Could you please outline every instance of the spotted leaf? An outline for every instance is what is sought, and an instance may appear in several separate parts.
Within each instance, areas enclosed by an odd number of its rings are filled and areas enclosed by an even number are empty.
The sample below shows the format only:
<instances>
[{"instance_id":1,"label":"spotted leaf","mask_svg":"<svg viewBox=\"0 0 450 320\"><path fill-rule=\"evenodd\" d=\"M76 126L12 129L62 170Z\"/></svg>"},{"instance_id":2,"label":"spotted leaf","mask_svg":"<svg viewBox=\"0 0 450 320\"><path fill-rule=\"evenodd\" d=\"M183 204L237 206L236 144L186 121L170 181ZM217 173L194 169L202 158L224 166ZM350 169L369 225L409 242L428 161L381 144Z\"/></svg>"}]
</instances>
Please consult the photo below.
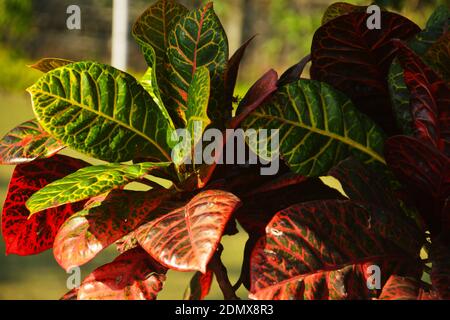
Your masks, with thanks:
<instances>
[{"instance_id":1,"label":"spotted leaf","mask_svg":"<svg viewBox=\"0 0 450 320\"><path fill-rule=\"evenodd\" d=\"M8 132L0 141L0 164L17 164L30 162L37 159L47 158L52 156L60 151L64 149L64 145L53 138L43 129L35 119L33 119L22 124Z\"/></svg>"},{"instance_id":2,"label":"spotted leaf","mask_svg":"<svg viewBox=\"0 0 450 320\"><path fill-rule=\"evenodd\" d=\"M31 163L17 165L14 171L8 190L2 213L2 232L6 247L6 254L29 255L38 254L52 247L57 231L67 218L82 208L80 203L67 205L57 208L49 209L38 213L29 218L30 213L25 205L26 201L30 198L32 194L54 181L63 178L79 169L87 166L88 164L80 160L60 155L56 155L49 159L41 160L37 160Z\"/></svg>"},{"instance_id":3,"label":"spotted leaf","mask_svg":"<svg viewBox=\"0 0 450 320\"><path fill-rule=\"evenodd\" d=\"M172 269L180 271L198 271L205 273L209 262L217 248L227 224L235 210L240 206L240 200L228 192L209 190L199 194L186 204L173 210L162 210L161 216L140 227L136 233L139 244L151 255L162 264Z\"/></svg>"}]
</instances>

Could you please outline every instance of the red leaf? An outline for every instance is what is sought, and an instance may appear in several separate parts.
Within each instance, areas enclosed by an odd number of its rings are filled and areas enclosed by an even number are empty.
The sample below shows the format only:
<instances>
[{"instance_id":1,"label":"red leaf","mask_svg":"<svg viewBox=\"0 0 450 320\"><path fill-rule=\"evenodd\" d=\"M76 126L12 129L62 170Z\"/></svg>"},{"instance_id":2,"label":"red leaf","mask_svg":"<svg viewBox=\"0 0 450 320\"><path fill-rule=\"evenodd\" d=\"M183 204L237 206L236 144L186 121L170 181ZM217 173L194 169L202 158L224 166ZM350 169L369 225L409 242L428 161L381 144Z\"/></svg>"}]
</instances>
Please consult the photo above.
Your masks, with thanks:
<instances>
[{"instance_id":1,"label":"red leaf","mask_svg":"<svg viewBox=\"0 0 450 320\"><path fill-rule=\"evenodd\" d=\"M299 62L284 72L278 81L277 86L281 87L290 83L298 81L300 79L305 67L311 60L311 55L308 55L305 57Z\"/></svg>"},{"instance_id":2,"label":"red leaf","mask_svg":"<svg viewBox=\"0 0 450 320\"><path fill-rule=\"evenodd\" d=\"M399 60L404 70L404 76L405 82L411 94L410 103L412 117L414 122L415 136L427 143L433 145L445 153L450 157L450 90L446 83L430 68L409 48L399 41L394 41L399 50Z\"/></svg>"},{"instance_id":3,"label":"red leaf","mask_svg":"<svg viewBox=\"0 0 450 320\"><path fill-rule=\"evenodd\" d=\"M209 293L211 288L213 277L213 272L208 270L204 275L200 272L196 272L190 282L189 286L186 290L184 296L184 300L203 300Z\"/></svg>"},{"instance_id":4,"label":"red leaf","mask_svg":"<svg viewBox=\"0 0 450 320\"><path fill-rule=\"evenodd\" d=\"M419 252L423 242L420 235L414 227L404 221L400 215L388 213L373 207L349 201L330 200L300 204L279 212L266 227L266 236L259 241L253 252L251 260L251 299L358 299L369 298L376 293L368 289L367 282L368 275L367 266L378 265L381 269L381 275L385 282L393 270L408 265L408 271L417 274L418 269Z\"/></svg>"},{"instance_id":5,"label":"red leaf","mask_svg":"<svg viewBox=\"0 0 450 320\"><path fill-rule=\"evenodd\" d=\"M392 112L387 82L388 71L397 51L391 40L396 39L407 40L420 31L419 27L409 20L397 14L385 12L381 15L381 30L369 30L366 24L369 14L359 12L354 12L333 19L318 29L314 35L311 52L312 56L311 78L327 83L346 94L362 112L366 113L389 133L395 132L395 122Z\"/></svg>"},{"instance_id":6,"label":"red leaf","mask_svg":"<svg viewBox=\"0 0 450 320\"><path fill-rule=\"evenodd\" d=\"M269 191L264 193L243 198L244 202L243 206L238 210L236 216L238 221L247 233L254 235L262 235L267 225L276 213L284 209L289 206L303 202L325 199L341 199L345 198L339 192L334 189L330 188L321 182L317 177L316 179L308 179L302 182L298 180L298 183L291 185L286 185L278 189ZM270 187L270 182L261 188ZM278 183L275 179L275 185ZM284 182L290 181L286 179Z\"/></svg>"},{"instance_id":7,"label":"red leaf","mask_svg":"<svg viewBox=\"0 0 450 320\"><path fill-rule=\"evenodd\" d=\"M196 196L187 204L171 211L167 210L162 216L140 227L136 233L139 244L150 254L162 264L172 269L180 271L198 271L205 273L209 262L217 248L227 224L234 212L240 205L240 200L229 192L210 190L201 193Z\"/></svg>"},{"instance_id":8,"label":"red leaf","mask_svg":"<svg viewBox=\"0 0 450 320\"><path fill-rule=\"evenodd\" d=\"M160 265L154 260L141 248L136 248L122 254L111 263L105 265L97 269L85 279L78 290L78 300L155 300L158 294L162 289L166 276L167 269Z\"/></svg>"},{"instance_id":9,"label":"red leaf","mask_svg":"<svg viewBox=\"0 0 450 320\"><path fill-rule=\"evenodd\" d=\"M444 206L446 200L450 195L450 159L436 149L415 138L404 136L396 136L387 140L385 147L385 157L388 164L391 169L402 183L407 187L412 194L417 206L425 220L433 230L439 230L442 226L443 217L441 211Z\"/></svg>"},{"instance_id":10,"label":"red leaf","mask_svg":"<svg viewBox=\"0 0 450 320\"><path fill-rule=\"evenodd\" d=\"M396 275L392 275L388 280L383 288L381 293L379 297L380 300L418 300L424 292L419 281L416 279L409 277L403 277Z\"/></svg>"},{"instance_id":11,"label":"red leaf","mask_svg":"<svg viewBox=\"0 0 450 320\"><path fill-rule=\"evenodd\" d=\"M114 190L103 200L92 205L86 206L84 210L70 217L63 225L56 236L53 250L56 260L65 270L69 270L74 267L83 265L93 259L97 254L110 245L135 229L154 210L158 207L166 195L163 191L159 190L147 192L138 192L123 190Z\"/></svg>"},{"instance_id":12,"label":"red leaf","mask_svg":"<svg viewBox=\"0 0 450 320\"><path fill-rule=\"evenodd\" d=\"M8 132L0 141L0 164L21 164L30 162L36 159L49 158L66 147L50 136L39 124L37 120L33 119L22 124Z\"/></svg>"},{"instance_id":13,"label":"red leaf","mask_svg":"<svg viewBox=\"0 0 450 320\"><path fill-rule=\"evenodd\" d=\"M400 212L401 210L396 195L390 187L388 181L386 181L385 176L379 172L375 173L354 158L350 158L341 162L330 171L329 174L339 180L346 194L352 200L371 204L381 208L388 209L393 212Z\"/></svg>"},{"instance_id":14,"label":"red leaf","mask_svg":"<svg viewBox=\"0 0 450 320\"><path fill-rule=\"evenodd\" d=\"M2 215L2 231L6 246L6 254L28 255L37 254L51 248L53 244L57 231L67 218L82 208L82 204L73 204L47 210L34 215L28 220L30 214L25 205L26 202L34 193L53 181L60 179L88 165L86 162L65 156L57 155L51 158L43 160L37 160L31 163L18 165L13 173L4 205Z\"/></svg>"},{"instance_id":15,"label":"red leaf","mask_svg":"<svg viewBox=\"0 0 450 320\"><path fill-rule=\"evenodd\" d=\"M241 102L238 108L236 117L232 121L231 128L236 128L246 119L248 115L256 109L278 89L277 84L278 80L278 76L277 72L273 70L270 70L260 78L249 90L246 95Z\"/></svg>"}]
</instances>

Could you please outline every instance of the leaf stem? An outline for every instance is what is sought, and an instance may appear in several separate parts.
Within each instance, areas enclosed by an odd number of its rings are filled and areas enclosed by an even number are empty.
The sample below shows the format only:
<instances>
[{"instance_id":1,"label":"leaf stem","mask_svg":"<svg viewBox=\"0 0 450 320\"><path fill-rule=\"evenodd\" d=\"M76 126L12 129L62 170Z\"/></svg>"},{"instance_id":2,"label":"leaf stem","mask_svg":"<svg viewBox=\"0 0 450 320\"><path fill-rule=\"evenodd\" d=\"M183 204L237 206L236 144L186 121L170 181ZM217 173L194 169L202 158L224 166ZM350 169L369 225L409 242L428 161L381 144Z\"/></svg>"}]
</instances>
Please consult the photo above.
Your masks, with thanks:
<instances>
[{"instance_id":1,"label":"leaf stem","mask_svg":"<svg viewBox=\"0 0 450 320\"><path fill-rule=\"evenodd\" d=\"M225 300L241 300L236 294L234 289L228 277L228 273L226 268L221 259L221 254L222 250L218 250L210 262L209 267L214 273Z\"/></svg>"}]
</instances>

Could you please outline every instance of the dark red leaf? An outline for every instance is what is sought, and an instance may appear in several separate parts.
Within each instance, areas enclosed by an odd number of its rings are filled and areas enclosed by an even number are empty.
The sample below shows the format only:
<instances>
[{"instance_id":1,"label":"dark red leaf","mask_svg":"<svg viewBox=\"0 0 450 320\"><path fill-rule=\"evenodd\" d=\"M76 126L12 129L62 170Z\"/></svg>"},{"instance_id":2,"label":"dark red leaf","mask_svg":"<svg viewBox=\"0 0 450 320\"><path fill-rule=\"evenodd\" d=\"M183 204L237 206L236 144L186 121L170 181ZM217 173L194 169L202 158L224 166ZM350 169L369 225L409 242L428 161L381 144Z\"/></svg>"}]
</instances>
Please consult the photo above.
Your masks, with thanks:
<instances>
[{"instance_id":1,"label":"dark red leaf","mask_svg":"<svg viewBox=\"0 0 450 320\"><path fill-rule=\"evenodd\" d=\"M381 15L381 30L368 30L366 23L369 15L361 12L354 12L333 19L318 29L314 35L311 52L312 57L311 78L317 80L328 83L348 96L360 110L368 115L387 131L391 134L396 132L394 119L391 106L387 82L388 71L397 50L391 39L398 39L407 40L420 31L419 27L409 20L397 14L385 12Z\"/></svg>"},{"instance_id":2,"label":"dark red leaf","mask_svg":"<svg viewBox=\"0 0 450 320\"><path fill-rule=\"evenodd\" d=\"M437 293L440 299L450 300L450 243L443 238L437 237L432 237L432 248L430 254L430 259L432 263L431 279L433 288ZM448 238L448 232L444 235ZM449 212L446 213L449 215Z\"/></svg>"},{"instance_id":3,"label":"dark red leaf","mask_svg":"<svg viewBox=\"0 0 450 320\"><path fill-rule=\"evenodd\" d=\"M270 70L257 81L249 90L246 95L241 102L239 106L237 111L236 116L232 121L231 128L237 128L242 121L246 119L248 115L256 109L278 89L277 85L278 79L278 73L274 70Z\"/></svg>"},{"instance_id":4,"label":"dark red leaf","mask_svg":"<svg viewBox=\"0 0 450 320\"><path fill-rule=\"evenodd\" d=\"M381 269L382 284L394 270L417 276L419 268L419 252L423 242L420 235L414 227L403 220L401 216L387 212L371 206L349 201L331 200L312 202L296 205L280 212L275 216L266 228L266 236L259 241L253 252L251 260L252 299L362 299L376 296L376 292L369 290L367 283L368 273L367 268L372 265L378 265Z\"/></svg>"},{"instance_id":5,"label":"dark red leaf","mask_svg":"<svg viewBox=\"0 0 450 320\"><path fill-rule=\"evenodd\" d=\"M246 41L235 53L229 60L225 74L225 101L229 104L225 110L232 110L232 102L235 88L238 76L240 64L244 56L248 46L255 37L254 35L253 37Z\"/></svg>"},{"instance_id":6,"label":"dark red leaf","mask_svg":"<svg viewBox=\"0 0 450 320\"><path fill-rule=\"evenodd\" d=\"M213 277L213 272L209 270L204 274L200 272L196 272L190 282L189 286L186 290L184 294L184 300L203 300L209 293L211 288Z\"/></svg>"},{"instance_id":7,"label":"dark red leaf","mask_svg":"<svg viewBox=\"0 0 450 320\"><path fill-rule=\"evenodd\" d=\"M436 149L415 138L404 136L396 136L387 140L385 148L385 157L389 166L398 178L408 189L412 194L417 206L425 220L433 230L438 231L442 228L442 222L444 218L441 213L446 200L450 195L450 159Z\"/></svg>"},{"instance_id":8,"label":"dark red leaf","mask_svg":"<svg viewBox=\"0 0 450 320\"><path fill-rule=\"evenodd\" d=\"M230 193L217 190L209 190L199 194L186 204L172 210L164 210L164 204L159 210L162 215L140 227L136 233L139 244L150 254L162 264L172 269L180 271L198 271L205 273L209 262L219 244L226 226L235 211L240 205L240 200Z\"/></svg>"},{"instance_id":9,"label":"dark red leaf","mask_svg":"<svg viewBox=\"0 0 450 320\"><path fill-rule=\"evenodd\" d=\"M70 217L63 225L56 236L53 251L57 262L66 270L83 265L93 259L97 254L110 245L132 231L142 223L149 214L159 206L167 194L160 190L152 190L148 192L139 192L124 190L114 190L100 201L96 203L86 206L84 210Z\"/></svg>"},{"instance_id":10,"label":"dark red leaf","mask_svg":"<svg viewBox=\"0 0 450 320\"><path fill-rule=\"evenodd\" d=\"M367 203L396 212L401 211L396 195L389 186L389 181L386 181L380 172L375 173L361 163L356 159L350 158L341 162L329 172L329 174L339 180L345 192L351 200Z\"/></svg>"},{"instance_id":11,"label":"dark red leaf","mask_svg":"<svg viewBox=\"0 0 450 320\"><path fill-rule=\"evenodd\" d=\"M37 160L31 163L18 165L13 173L4 205L2 215L2 233L5 241L7 254L28 255L37 254L52 247L57 231L67 218L82 208L83 204L73 204L47 210L36 214L29 218L30 213L24 204L34 193L53 181L60 179L88 165L86 162L65 156L60 155L56 155L51 158L43 160Z\"/></svg>"},{"instance_id":12,"label":"dark red leaf","mask_svg":"<svg viewBox=\"0 0 450 320\"><path fill-rule=\"evenodd\" d=\"M122 254L111 263L105 265L97 269L85 279L78 290L78 300L155 300L158 294L162 289L166 276L167 269L162 266L150 257L142 248L138 247Z\"/></svg>"},{"instance_id":13,"label":"dark red leaf","mask_svg":"<svg viewBox=\"0 0 450 320\"><path fill-rule=\"evenodd\" d=\"M290 83L298 81L300 79L305 67L311 60L311 55L308 55L305 57L299 62L284 72L278 81L277 86L281 87Z\"/></svg>"},{"instance_id":14,"label":"dark red leaf","mask_svg":"<svg viewBox=\"0 0 450 320\"><path fill-rule=\"evenodd\" d=\"M405 45L399 41L394 41L399 50L399 60L404 70L404 76L405 82L411 94L410 103L413 125L415 132L415 136L429 144L433 145L450 156L450 90L446 83L430 68L410 49Z\"/></svg>"}]
</instances>

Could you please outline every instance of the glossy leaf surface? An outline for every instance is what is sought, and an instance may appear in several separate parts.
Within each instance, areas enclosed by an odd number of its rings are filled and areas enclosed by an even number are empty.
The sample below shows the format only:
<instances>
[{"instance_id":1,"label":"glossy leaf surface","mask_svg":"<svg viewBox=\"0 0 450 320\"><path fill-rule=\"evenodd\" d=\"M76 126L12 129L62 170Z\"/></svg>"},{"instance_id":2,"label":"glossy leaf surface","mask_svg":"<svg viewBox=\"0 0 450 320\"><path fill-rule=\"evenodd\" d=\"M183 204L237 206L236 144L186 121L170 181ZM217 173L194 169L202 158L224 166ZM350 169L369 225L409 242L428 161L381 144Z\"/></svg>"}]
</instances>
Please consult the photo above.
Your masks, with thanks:
<instances>
[{"instance_id":1,"label":"glossy leaf surface","mask_svg":"<svg viewBox=\"0 0 450 320\"><path fill-rule=\"evenodd\" d=\"M275 216L266 228L266 236L262 238L253 251L251 263L252 299L279 299L283 300L300 299L357 299L368 298L376 294L367 288L368 268L372 265L378 265L383 271L382 277L387 280L389 268L383 269L387 265L392 267L403 261L411 263L417 258L421 247L421 242L415 229L396 215L371 207L348 201L331 200L297 205L280 212Z\"/></svg>"},{"instance_id":2,"label":"glossy leaf surface","mask_svg":"<svg viewBox=\"0 0 450 320\"><path fill-rule=\"evenodd\" d=\"M211 87L215 89L211 93L211 99L209 111L210 118L216 120L223 119L226 113L223 109L225 84L224 86L224 75L228 61L228 41L224 30L219 20L214 11L212 3L209 3L203 8L191 11L181 19L169 34L168 60L170 64L169 77L172 86L167 94L172 99L171 104L177 106L178 112L183 119L187 107L188 93L189 86L197 69L203 66L209 69L211 80ZM231 109L228 111L231 116Z\"/></svg>"},{"instance_id":3,"label":"glossy leaf surface","mask_svg":"<svg viewBox=\"0 0 450 320\"><path fill-rule=\"evenodd\" d=\"M324 175L336 164L353 153L366 164L377 162L383 164L383 151L384 135L380 128L365 116L357 111L349 99L325 83L309 80L301 80L279 89L269 101L252 113L242 126L247 129L279 129L280 153L282 157L294 172L304 176L313 177ZM261 147L250 144L250 148L260 153ZM267 143L262 140L258 144Z\"/></svg>"},{"instance_id":4,"label":"glossy leaf surface","mask_svg":"<svg viewBox=\"0 0 450 320\"><path fill-rule=\"evenodd\" d=\"M139 192L123 190L116 190L107 195L103 201L86 206L84 210L70 217L59 230L55 240L53 251L57 262L66 270L83 265L93 259L97 254L110 245L132 231L142 223L149 214L158 207L164 197L164 193L160 190L147 192Z\"/></svg>"},{"instance_id":5,"label":"glossy leaf surface","mask_svg":"<svg viewBox=\"0 0 450 320\"><path fill-rule=\"evenodd\" d=\"M26 201L37 191L54 181L62 178L88 165L88 164L80 160L60 155L57 155L49 159L41 160L37 160L31 163L18 165L15 169L10 183L7 196L3 206L2 219L2 232L6 247L6 253L11 254L26 255L37 254L51 248L58 230L67 218L82 208L82 204L73 204L46 210L29 217L30 213L25 205Z\"/></svg>"},{"instance_id":6,"label":"glossy leaf surface","mask_svg":"<svg viewBox=\"0 0 450 320\"><path fill-rule=\"evenodd\" d=\"M26 203L31 215L39 211L50 208L57 207L64 204L88 199L105 193L111 190L125 185L135 180L142 178L153 170L168 165L164 163L143 163L135 165L122 165L114 164L91 166L80 170L48 185L34 194Z\"/></svg>"},{"instance_id":7,"label":"glossy leaf surface","mask_svg":"<svg viewBox=\"0 0 450 320\"><path fill-rule=\"evenodd\" d=\"M98 268L83 281L78 291L77 300L156 300L158 294L162 289L166 276L167 269L162 266L155 261L141 248L136 248L122 254L112 262L103 266Z\"/></svg>"},{"instance_id":8,"label":"glossy leaf surface","mask_svg":"<svg viewBox=\"0 0 450 320\"><path fill-rule=\"evenodd\" d=\"M0 141L0 164L18 164L30 162L37 159L47 158L52 156L64 148L64 145L53 138L43 129L35 119L22 123L22 124L8 132Z\"/></svg>"},{"instance_id":9,"label":"glossy leaf surface","mask_svg":"<svg viewBox=\"0 0 450 320\"><path fill-rule=\"evenodd\" d=\"M170 211L163 210L161 216L140 227L136 234L139 244L152 256L165 266L178 271L198 271L205 273L210 260L216 250L226 226L235 210L240 206L240 200L229 192L210 190L199 194L185 205Z\"/></svg>"},{"instance_id":10,"label":"glossy leaf surface","mask_svg":"<svg viewBox=\"0 0 450 320\"><path fill-rule=\"evenodd\" d=\"M32 97L34 111L41 126L54 137L73 149L102 160L113 162L122 162L145 156L164 161L171 160L168 154L167 135L168 122L148 93L142 87L132 76L106 65L93 62L80 62L53 70L42 77L38 82L28 89Z\"/></svg>"}]
</instances>

